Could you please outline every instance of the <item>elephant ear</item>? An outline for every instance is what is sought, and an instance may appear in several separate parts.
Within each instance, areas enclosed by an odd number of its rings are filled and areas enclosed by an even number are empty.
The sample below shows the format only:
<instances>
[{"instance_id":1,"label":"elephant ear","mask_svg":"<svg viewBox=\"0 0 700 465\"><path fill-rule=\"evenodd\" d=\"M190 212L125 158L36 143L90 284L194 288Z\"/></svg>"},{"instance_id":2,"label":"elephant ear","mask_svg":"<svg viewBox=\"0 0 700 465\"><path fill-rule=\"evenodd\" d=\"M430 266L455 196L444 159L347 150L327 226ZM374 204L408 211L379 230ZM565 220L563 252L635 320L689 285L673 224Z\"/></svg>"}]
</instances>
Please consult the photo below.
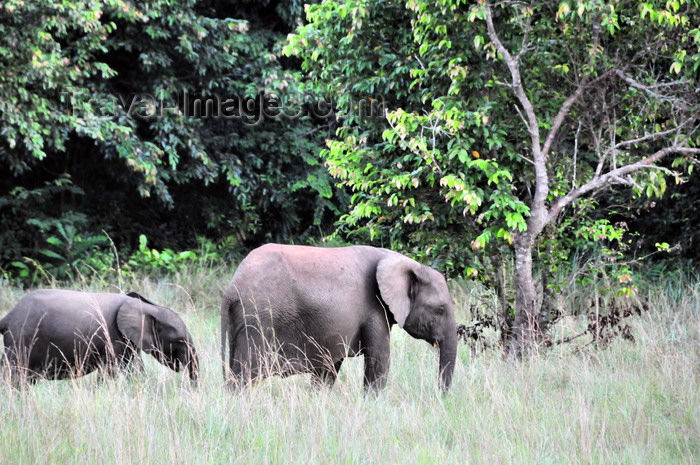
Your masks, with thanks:
<instances>
[{"instance_id":1,"label":"elephant ear","mask_svg":"<svg viewBox=\"0 0 700 465\"><path fill-rule=\"evenodd\" d=\"M413 288L420 265L418 262L398 254L392 254L379 261L377 266L376 277L381 296L385 303L388 305L389 309L400 328L403 328L411 309L411 305Z\"/></svg>"},{"instance_id":2,"label":"elephant ear","mask_svg":"<svg viewBox=\"0 0 700 465\"><path fill-rule=\"evenodd\" d=\"M138 349L148 351L152 350L156 348L156 343L154 335L154 324L158 317L157 313L159 309L146 301L142 301L139 297L130 296L119 308L116 319L117 326L120 332L135 345Z\"/></svg>"}]
</instances>

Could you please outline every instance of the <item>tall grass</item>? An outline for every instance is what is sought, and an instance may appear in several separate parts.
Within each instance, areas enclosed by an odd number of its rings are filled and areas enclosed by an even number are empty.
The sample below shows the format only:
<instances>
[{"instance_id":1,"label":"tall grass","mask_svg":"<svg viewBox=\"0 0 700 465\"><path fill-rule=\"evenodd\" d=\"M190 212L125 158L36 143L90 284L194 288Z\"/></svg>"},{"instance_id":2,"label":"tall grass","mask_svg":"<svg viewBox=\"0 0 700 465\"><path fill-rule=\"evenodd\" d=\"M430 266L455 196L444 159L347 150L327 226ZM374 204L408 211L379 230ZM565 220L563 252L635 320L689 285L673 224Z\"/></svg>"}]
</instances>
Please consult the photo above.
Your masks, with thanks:
<instances>
[{"instance_id":1,"label":"tall grass","mask_svg":"<svg viewBox=\"0 0 700 465\"><path fill-rule=\"evenodd\" d=\"M476 354L461 346L452 390L444 396L437 390L437 354L433 348L395 328L392 335L392 365L387 389L377 396L362 394L362 358L347 360L332 391L315 387L307 376L267 380L243 392L231 392L223 388L219 357L218 311L221 294L231 276L230 269L188 270L171 279L132 278L113 287L97 282L77 282L76 287L98 291L136 290L156 302L176 309L187 323L198 346L202 364L201 385L193 389L184 375L173 373L144 354L146 373L103 380L96 373L76 380L53 382L45 381L17 390L0 382L0 464L311 464L495 464L506 463L531 464L695 464L700 458L700 286L690 282L651 291L651 311L634 321L635 344L620 340L603 349L596 349L582 341L552 349L521 363L506 362L496 349ZM0 287L0 316L10 310L23 294L19 289ZM465 320L468 294L455 285L460 320ZM560 331L576 330L583 322L573 319L562 321Z\"/></svg>"}]
</instances>

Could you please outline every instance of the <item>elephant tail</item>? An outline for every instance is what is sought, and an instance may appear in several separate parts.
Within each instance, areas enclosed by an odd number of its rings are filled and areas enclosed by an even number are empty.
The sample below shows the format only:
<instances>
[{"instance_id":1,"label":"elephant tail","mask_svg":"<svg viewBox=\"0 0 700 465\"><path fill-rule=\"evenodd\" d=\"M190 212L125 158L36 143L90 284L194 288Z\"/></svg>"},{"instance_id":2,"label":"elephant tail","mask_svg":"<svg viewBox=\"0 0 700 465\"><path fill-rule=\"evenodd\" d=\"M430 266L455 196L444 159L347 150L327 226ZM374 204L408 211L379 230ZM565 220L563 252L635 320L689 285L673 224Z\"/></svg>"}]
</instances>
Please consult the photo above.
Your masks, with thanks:
<instances>
[{"instance_id":1,"label":"elephant tail","mask_svg":"<svg viewBox=\"0 0 700 465\"><path fill-rule=\"evenodd\" d=\"M221 311L221 354L222 372L225 383L230 379L231 375L228 361L227 360L227 346L229 349L228 360L233 360L233 344L231 330L230 326L231 322L231 309L235 304L235 300L229 295L225 294L222 302Z\"/></svg>"},{"instance_id":2,"label":"elephant tail","mask_svg":"<svg viewBox=\"0 0 700 465\"><path fill-rule=\"evenodd\" d=\"M227 363L226 354L227 336L229 323L229 319L228 312L229 314L230 301L227 295L224 295L221 308L221 349L220 356L221 354L222 373L225 382L227 378L227 368L226 370Z\"/></svg>"},{"instance_id":3,"label":"elephant tail","mask_svg":"<svg viewBox=\"0 0 700 465\"><path fill-rule=\"evenodd\" d=\"M3 317L0 321L0 336L4 335L9 329L6 321L6 317ZM0 356L0 372L3 372L2 367L8 362L6 361L8 350L3 350ZM0 349L1 351L4 345L1 339L0 342Z\"/></svg>"}]
</instances>

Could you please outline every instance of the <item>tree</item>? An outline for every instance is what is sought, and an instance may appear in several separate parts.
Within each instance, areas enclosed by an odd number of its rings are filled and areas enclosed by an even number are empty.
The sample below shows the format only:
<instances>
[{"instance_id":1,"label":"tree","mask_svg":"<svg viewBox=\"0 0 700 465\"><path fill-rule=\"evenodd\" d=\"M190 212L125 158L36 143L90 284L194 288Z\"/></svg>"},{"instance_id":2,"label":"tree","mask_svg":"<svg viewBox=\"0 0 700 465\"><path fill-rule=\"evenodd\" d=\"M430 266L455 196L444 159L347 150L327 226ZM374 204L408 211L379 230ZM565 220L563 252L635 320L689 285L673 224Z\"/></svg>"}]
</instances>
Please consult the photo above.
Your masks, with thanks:
<instances>
[{"instance_id":1,"label":"tree","mask_svg":"<svg viewBox=\"0 0 700 465\"><path fill-rule=\"evenodd\" d=\"M309 75L316 83L328 82L328 93L350 88L353 92L384 93L389 112L384 130L347 118L324 154L331 173L355 191L352 210L343 219L345 228L388 239L395 245L419 245L423 253L467 275L479 274L490 263L498 270L501 257L513 257L514 316L507 329L509 355L515 356L534 348L549 317L535 286L536 272L548 273L547 259L534 252L542 249L564 256L562 237L575 231L589 240L618 238L619 231L605 219L595 222L588 213L599 196L614 186L629 188L639 195L662 195L668 176L681 182L680 167L692 168L700 153L698 77L700 33L696 0L660 2L605 1L521 2L406 1L346 0L311 6L307 9L308 24L292 37L287 51L303 55ZM467 242L477 257L464 256ZM512 310L504 298L504 314ZM569 221L574 214L583 224ZM502 285L505 277L495 274Z\"/></svg>"}]
</instances>

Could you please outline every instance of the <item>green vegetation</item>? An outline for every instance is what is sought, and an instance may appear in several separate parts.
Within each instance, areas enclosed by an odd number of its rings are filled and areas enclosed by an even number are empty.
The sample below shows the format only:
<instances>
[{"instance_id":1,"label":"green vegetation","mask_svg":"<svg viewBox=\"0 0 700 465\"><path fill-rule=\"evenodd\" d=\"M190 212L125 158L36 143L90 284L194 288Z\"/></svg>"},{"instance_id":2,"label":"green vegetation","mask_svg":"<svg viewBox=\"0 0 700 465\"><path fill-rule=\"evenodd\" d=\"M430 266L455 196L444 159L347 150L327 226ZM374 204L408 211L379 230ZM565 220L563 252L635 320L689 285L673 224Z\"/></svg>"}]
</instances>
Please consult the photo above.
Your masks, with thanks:
<instances>
[{"instance_id":1,"label":"green vegetation","mask_svg":"<svg viewBox=\"0 0 700 465\"><path fill-rule=\"evenodd\" d=\"M15 275L17 263L45 262L48 237L56 237L56 229L72 227L80 238L108 235L121 254L129 255L139 247L139 236L144 233L155 248L179 250L195 249L198 237L235 245L239 253L249 245L271 240L303 240L328 233L338 206L343 201L318 157L327 120L314 121L314 117L264 117L261 97L283 90L290 98L291 110L302 110L306 91L294 63L281 55L281 46L302 12L300 3L291 0L280 6L258 7L252 3L184 0L152 0L133 2L118 0L93 0L85 2L8 0L0 3L0 160L3 172L0 184L0 270ZM109 242L100 242L101 250L110 249ZM70 263L73 257L57 252Z\"/></svg>"},{"instance_id":2,"label":"green vegetation","mask_svg":"<svg viewBox=\"0 0 700 465\"><path fill-rule=\"evenodd\" d=\"M700 37L699 0L620 1L616 0L509 1L331 0L304 5L297 0L264 3L181 0L92 0L87 2L6 0L0 4L0 162L8 174L0 179L0 277L27 285L89 280L94 275L117 283L136 272L170 277L186 267L238 259L263 242L381 245L405 252L451 276L482 282L499 296L494 312L509 356L516 357L550 338L546 331L561 318L557 296L591 286L605 307L621 297L639 297L641 256L678 254L688 269L697 267L697 164L700 159ZM659 277L678 266L668 260L643 271Z\"/></svg>"},{"instance_id":3,"label":"green vegetation","mask_svg":"<svg viewBox=\"0 0 700 465\"><path fill-rule=\"evenodd\" d=\"M0 402L3 406L3 426L0 430L0 463L147 464L178 463L198 464L231 463L307 464L312 463L375 464L397 463L414 464L452 463L693 464L700 453L700 400L698 334L700 326L700 288L696 282L673 279L649 291L650 311L631 322L637 343L616 339L602 351L589 344L586 338L549 350L516 365L503 359L499 348L473 353L462 345L452 390L445 397L437 391L437 356L431 347L395 328L392 340L392 367L387 388L379 397L362 395L361 359L347 361L333 390L317 390L306 376L267 380L241 393L229 392L222 387L217 330L219 298L233 270L222 268L187 267L180 270L172 279L156 279L132 275L120 283L121 290L137 289L152 300L176 309L187 323L200 350L202 369L201 387L192 390L185 376L170 371L145 355L146 374L102 380L95 374L74 381L42 382L18 391L0 383ZM469 321L478 285L467 282L451 282L460 321ZM24 293L19 289L5 286L0 291L0 315L6 313ZM566 317L553 328L556 335L574 334L586 324L582 319ZM119 290L97 280L70 286L97 291ZM565 311L570 314L578 302L567 298Z\"/></svg>"},{"instance_id":4,"label":"green vegetation","mask_svg":"<svg viewBox=\"0 0 700 465\"><path fill-rule=\"evenodd\" d=\"M548 297L564 284L554 281L556 268L577 250L598 241L624 248L625 225L604 211L603 193L631 191L638 197L656 198L665 192L668 178L683 182L682 170L691 172L700 154L698 71L700 67L698 0L646 2L582 1L541 2L333 0L307 7L308 23L291 36L287 51L300 57L313 83L331 94L350 93L337 103L350 113L350 105L364 95L381 95L389 110L385 123L348 117L322 154L333 176L353 191L352 207L340 220L342 237L384 240L393 247L414 250L458 276L479 276L501 288L512 282L512 289L502 289L502 311L509 333L511 356L537 343L543 323L558 312ZM629 267L618 270L622 292L629 292ZM613 208L620 214L634 206L629 197ZM514 261L513 276L503 275L504 264ZM545 292L537 292L538 279Z\"/></svg>"}]
</instances>

